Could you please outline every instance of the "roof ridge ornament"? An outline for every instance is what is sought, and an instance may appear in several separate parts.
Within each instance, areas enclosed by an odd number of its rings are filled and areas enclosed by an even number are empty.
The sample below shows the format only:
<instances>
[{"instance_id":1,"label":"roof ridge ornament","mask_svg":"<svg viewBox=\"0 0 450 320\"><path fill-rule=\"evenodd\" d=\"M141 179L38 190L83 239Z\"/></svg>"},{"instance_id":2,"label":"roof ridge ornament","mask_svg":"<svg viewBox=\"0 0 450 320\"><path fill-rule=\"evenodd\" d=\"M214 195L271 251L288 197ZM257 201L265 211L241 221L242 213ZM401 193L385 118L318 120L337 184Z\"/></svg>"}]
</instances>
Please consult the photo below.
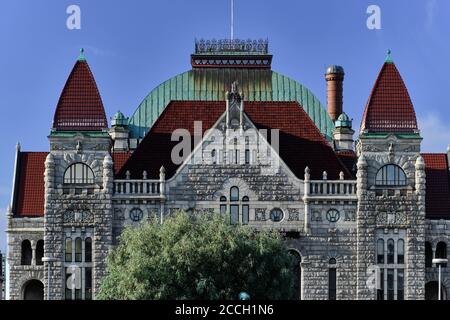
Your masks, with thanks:
<instances>
[{"instance_id":1,"label":"roof ridge ornament","mask_svg":"<svg viewBox=\"0 0 450 320\"><path fill-rule=\"evenodd\" d=\"M78 58L78 61L86 61L86 59L84 53L84 48L80 48L80 54Z\"/></svg>"},{"instance_id":2,"label":"roof ridge ornament","mask_svg":"<svg viewBox=\"0 0 450 320\"><path fill-rule=\"evenodd\" d=\"M393 60L391 56L392 52L390 49L388 49L387 54L385 61L387 63L393 63Z\"/></svg>"}]
</instances>

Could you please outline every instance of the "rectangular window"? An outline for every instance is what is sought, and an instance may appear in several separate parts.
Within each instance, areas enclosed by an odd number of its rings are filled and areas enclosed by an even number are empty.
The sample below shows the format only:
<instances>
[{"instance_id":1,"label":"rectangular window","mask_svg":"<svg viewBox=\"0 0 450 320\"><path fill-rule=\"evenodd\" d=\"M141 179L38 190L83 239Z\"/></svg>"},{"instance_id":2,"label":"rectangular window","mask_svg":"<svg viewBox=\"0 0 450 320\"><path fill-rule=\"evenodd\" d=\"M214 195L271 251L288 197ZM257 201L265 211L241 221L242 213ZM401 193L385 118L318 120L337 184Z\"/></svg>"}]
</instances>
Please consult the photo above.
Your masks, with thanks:
<instances>
[{"instance_id":1,"label":"rectangular window","mask_svg":"<svg viewBox=\"0 0 450 320\"><path fill-rule=\"evenodd\" d=\"M388 269L387 272L387 300L393 300L395 299L394 288L394 269Z\"/></svg>"},{"instance_id":2,"label":"rectangular window","mask_svg":"<svg viewBox=\"0 0 450 320\"><path fill-rule=\"evenodd\" d=\"M398 269L397 272L397 300L404 300L404 270L402 269Z\"/></svg>"},{"instance_id":3,"label":"rectangular window","mask_svg":"<svg viewBox=\"0 0 450 320\"><path fill-rule=\"evenodd\" d=\"M239 222L239 206L237 205L232 205L230 206L231 224L233 225L237 225Z\"/></svg>"},{"instance_id":4,"label":"rectangular window","mask_svg":"<svg viewBox=\"0 0 450 320\"><path fill-rule=\"evenodd\" d=\"M220 205L220 213L223 217L227 212L227 205Z\"/></svg>"},{"instance_id":5,"label":"rectangular window","mask_svg":"<svg viewBox=\"0 0 450 320\"><path fill-rule=\"evenodd\" d=\"M245 164L248 164L246 165L250 164L250 151L251 150L247 149L245 151Z\"/></svg>"},{"instance_id":6,"label":"rectangular window","mask_svg":"<svg viewBox=\"0 0 450 320\"><path fill-rule=\"evenodd\" d=\"M377 300L384 300L384 269L380 269L379 273L379 277L378 281L379 281L377 292Z\"/></svg>"},{"instance_id":7,"label":"rectangular window","mask_svg":"<svg viewBox=\"0 0 450 320\"><path fill-rule=\"evenodd\" d=\"M249 221L249 205L243 205L242 210L242 216L243 216L242 218L243 222L242 220L243 225L248 225Z\"/></svg>"},{"instance_id":8,"label":"rectangular window","mask_svg":"<svg viewBox=\"0 0 450 320\"><path fill-rule=\"evenodd\" d=\"M334 268L330 268L329 271L329 300L336 300L336 269Z\"/></svg>"},{"instance_id":9,"label":"rectangular window","mask_svg":"<svg viewBox=\"0 0 450 320\"><path fill-rule=\"evenodd\" d=\"M92 268L88 267L89 268L85 268L85 300L91 300L92 298Z\"/></svg>"},{"instance_id":10,"label":"rectangular window","mask_svg":"<svg viewBox=\"0 0 450 320\"><path fill-rule=\"evenodd\" d=\"M71 274L69 268L66 268L65 281L65 299L68 300L72 300L72 291L70 287L69 289L69 279Z\"/></svg>"},{"instance_id":11,"label":"rectangular window","mask_svg":"<svg viewBox=\"0 0 450 320\"><path fill-rule=\"evenodd\" d=\"M235 150L235 163L236 165L240 163L240 161L239 150Z\"/></svg>"}]
</instances>

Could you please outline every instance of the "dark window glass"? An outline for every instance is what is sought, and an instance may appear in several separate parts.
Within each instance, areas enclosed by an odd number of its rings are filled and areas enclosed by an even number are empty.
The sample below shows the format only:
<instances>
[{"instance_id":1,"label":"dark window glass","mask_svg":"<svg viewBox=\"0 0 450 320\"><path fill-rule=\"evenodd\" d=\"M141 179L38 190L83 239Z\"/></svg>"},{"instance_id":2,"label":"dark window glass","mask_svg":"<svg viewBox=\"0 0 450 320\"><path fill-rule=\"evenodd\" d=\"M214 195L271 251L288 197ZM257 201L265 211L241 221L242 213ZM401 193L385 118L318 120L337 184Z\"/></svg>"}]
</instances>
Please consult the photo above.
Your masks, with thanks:
<instances>
[{"instance_id":1,"label":"dark window glass","mask_svg":"<svg viewBox=\"0 0 450 320\"><path fill-rule=\"evenodd\" d=\"M281 222L283 220L284 216L284 214L282 210L280 209L273 209L270 214L270 219L274 222Z\"/></svg>"},{"instance_id":2,"label":"dark window glass","mask_svg":"<svg viewBox=\"0 0 450 320\"><path fill-rule=\"evenodd\" d=\"M31 242L28 240L24 240L21 245L21 265L31 265L32 261L32 253Z\"/></svg>"},{"instance_id":3,"label":"dark window glass","mask_svg":"<svg viewBox=\"0 0 450 320\"><path fill-rule=\"evenodd\" d=\"M387 300L394 300L395 296L394 291L394 269L388 269L387 274Z\"/></svg>"},{"instance_id":4,"label":"dark window glass","mask_svg":"<svg viewBox=\"0 0 450 320\"><path fill-rule=\"evenodd\" d=\"M65 261L68 262L72 262L72 239L70 238L66 238L66 242L65 257Z\"/></svg>"},{"instance_id":5,"label":"dark window glass","mask_svg":"<svg viewBox=\"0 0 450 320\"><path fill-rule=\"evenodd\" d=\"M68 300L72 300L72 291L69 286L69 284L71 273L70 268L66 268L65 281L65 299Z\"/></svg>"},{"instance_id":6,"label":"dark window glass","mask_svg":"<svg viewBox=\"0 0 450 320\"><path fill-rule=\"evenodd\" d=\"M395 243L393 239L389 239L387 243L387 263L390 264L394 264L395 247Z\"/></svg>"},{"instance_id":7,"label":"dark window glass","mask_svg":"<svg viewBox=\"0 0 450 320\"><path fill-rule=\"evenodd\" d=\"M91 238L86 238L85 243L85 262L92 262L92 242Z\"/></svg>"},{"instance_id":8,"label":"dark window glass","mask_svg":"<svg viewBox=\"0 0 450 320\"><path fill-rule=\"evenodd\" d=\"M384 300L384 269L381 269L379 273L379 282L377 292L377 300Z\"/></svg>"},{"instance_id":9,"label":"dark window glass","mask_svg":"<svg viewBox=\"0 0 450 320\"><path fill-rule=\"evenodd\" d=\"M91 300L92 298L92 268L88 267L89 268L85 268L85 300Z\"/></svg>"},{"instance_id":10,"label":"dark window glass","mask_svg":"<svg viewBox=\"0 0 450 320\"><path fill-rule=\"evenodd\" d=\"M245 195L242 199L243 202L249 202L249 198L246 196Z\"/></svg>"},{"instance_id":11,"label":"dark window glass","mask_svg":"<svg viewBox=\"0 0 450 320\"><path fill-rule=\"evenodd\" d=\"M332 265L336 265L337 262L335 258L331 258L329 261L329 264Z\"/></svg>"},{"instance_id":12,"label":"dark window glass","mask_svg":"<svg viewBox=\"0 0 450 320\"><path fill-rule=\"evenodd\" d=\"M39 240L37 243L36 248L36 264L39 265L43 265L43 263L42 259L44 255L44 242L43 240Z\"/></svg>"},{"instance_id":13,"label":"dark window glass","mask_svg":"<svg viewBox=\"0 0 450 320\"><path fill-rule=\"evenodd\" d=\"M236 187L232 187L230 190L230 201L235 202L235 201L239 201L239 189Z\"/></svg>"},{"instance_id":14,"label":"dark window glass","mask_svg":"<svg viewBox=\"0 0 450 320\"><path fill-rule=\"evenodd\" d=\"M336 269L334 268L330 268L329 271L329 300L336 300Z\"/></svg>"},{"instance_id":15,"label":"dark window glass","mask_svg":"<svg viewBox=\"0 0 450 320\"><path fill-rule=\"evenodd\" d=\"M430 242L426 242L425 245L425 261L426 267L430 268L432 267L432 263L433 255L432 246Z\"/></svg>"},{"instance_id":16,"label":"dark window glass","mask_svg":"<svg viewBox=\"0 0 450 320\"><path fill-rule=\"evenodd\" d=\"M246 165L250 164L250 151L251 150L247 149L245 151L245 164L248 164Z\"/></svg>"},{"instance_id":17,"label":"dark window glass","mask_svg":"<svg viewBox=\"0 0 450 320\"><path fill-rule=\"evenodd\" d=\"M138 208L135 208L131 210L129 215L130 219L134 222L138 222L142 220L143 218L143 214L142 210Z\"/></svg>"},{"instance_id":18,"label":"dark window glass","mask_svg":"<svg viewBox=\"0 0 450 320\"><path fill-rule=\"evenodd\" d=\"M437 244L436 251L436 258L447 259L447 246L445 242L440 242ZM443 264L442 267L447 267L447 264Z\"/></svg>"},{"instance_id":19,"label":"dark window glass","mask_svg":"<svg viewBox=\"0 0 450 320\"><path fill-rule=\"evenodd\" d=\"M222 216L226 214L227 212L227 205L220 205L220 213Z\"/></svg>"},{"instance_id":20,"label":"dark window glass","mask_svg":"<svg viewBox=\"0 0 450 320\"><path fill-rule=\"evenodd\" d=\"M212 150L211 155L213 165L214 164L218 163L217 162L217 157L216 150Z\"/></svg>"},{"instance_id":21,"label":"dark window glass","mask_svg":"<svg viewBox=\"0 0 450 320\"><path fill-rule=\"evenodd\" d=\"M377 242L377 263L380 264L384 264L384 241L383 239L379 239Z\"/></svg>"},{"instance_id":22,"label":"dark window glass","mask_svg":"<svg viewBox=\"0 0 450 320\"><path fill-rule=\"evenodd\" d=\"M400 264L404 264L404 242L403 240L399 240L397 246L397 263Z\"/></svg>"},{"instance_id":23,"label":"dark window glass","mask_svg":"<svg viewBox=\"0 0 450 320\"><path fill-rule=\"evenodd\" d=\"M398 269L397 272L397 300L404 300L404 270L400 269Z\"/></svg>"},{"instance_id":24,"label":"dark window glass","mask_svg":"<svg viewBox=\"0 0 450 320\"><path fill-rule=\"evenodd\" d=\"M407 181L406 176L403 170L399 166L395 165L389 165L382 167L378 172L376 178L376 185L381 186L405 186Z\"/></svg>"},{"instance_id":25,"label":"dark window glass","mask_svg":"<svg viewBox=\"0 0 450 320\"><path fill-rule=\"evenodd\" d=\"M243 225L248 225L249 221L249 206L247 205L243 205L242 208L242 218L243 222L242 220Z\"/></svg>"},{"instance_id":26,"label":"dark window glass","mask_svg":"<svg viewBox=\"0 0 450 320\"><path fill-rule=\"evenodd\" d=\"M239 222L239 206L237 205L231 205L230 208L231 224L233 225L237 225Z\"/></svg>"},{"instance_id":27,"label":"dark window glass","mask_svg":"<svg viewBox=\"0 0 450 320\"><path fill-rule=\"evenodd\" d=\"M82 239L80 238L76 238L75 243L75 262L82 262Z\"/></svg>"},{"instance_id":28,"label":"dark window glass","mask_svg":"<svg viewBox=\"0 0 450 320\"><path fill-rule=\"evenodd\" d=\"M226 202L227 200L228 199L224 196L223 195L220 199L221 202Z\"/></svg>"},{"instance_id":29,"label":"dark window glass","mask_svg":"<svg viewBox=\"0 0 450 320\"><path fill-rule=\"evenodd\" d=\"M93 172L91 168L85 164L81 163L77 163L68 167L64 174L64 183L67 184L93 184L94 182L94 176Z\"/></svg>"}]
</instances>

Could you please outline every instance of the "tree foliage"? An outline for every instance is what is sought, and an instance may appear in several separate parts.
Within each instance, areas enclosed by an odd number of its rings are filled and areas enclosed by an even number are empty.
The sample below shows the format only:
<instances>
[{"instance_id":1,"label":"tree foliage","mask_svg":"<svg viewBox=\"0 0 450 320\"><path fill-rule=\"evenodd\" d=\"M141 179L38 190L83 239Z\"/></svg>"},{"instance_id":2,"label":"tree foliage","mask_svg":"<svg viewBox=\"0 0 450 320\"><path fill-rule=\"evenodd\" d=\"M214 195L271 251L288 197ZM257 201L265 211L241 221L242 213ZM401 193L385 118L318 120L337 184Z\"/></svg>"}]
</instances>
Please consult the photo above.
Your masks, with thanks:
<instances>
[{"instance_id":1,"label":"tree foliage","mask_svg":"<svg viewBox=\"0 0 450 320\"><path fill-rule=\"evenodd\" d=\"M251 228L242 226L232 226L218 215L208 216L195 216L180 212L165 221L162 225L156 222L144 224L138 227L130 227L125 229L120 239L120 244L112 250L108 258L108 274L103 280L97 299L122 300L225 300L236 299L239 293L243 291L248 292L252 299L287 299L293 296L294 278L291 269L293 261L279 234L275 232L255 232Z\"/></svg>"}]
</instances>

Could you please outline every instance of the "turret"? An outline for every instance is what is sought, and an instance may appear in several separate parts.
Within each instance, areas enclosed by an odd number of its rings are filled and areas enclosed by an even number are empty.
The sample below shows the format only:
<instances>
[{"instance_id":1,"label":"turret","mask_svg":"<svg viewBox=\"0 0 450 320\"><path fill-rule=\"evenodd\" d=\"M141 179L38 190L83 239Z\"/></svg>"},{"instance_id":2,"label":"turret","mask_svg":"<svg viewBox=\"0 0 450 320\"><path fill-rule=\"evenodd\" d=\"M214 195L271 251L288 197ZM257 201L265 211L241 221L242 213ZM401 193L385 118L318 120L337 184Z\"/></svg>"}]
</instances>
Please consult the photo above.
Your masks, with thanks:
<instances>
[{"instance_id":1,"label":"turret","mask_svg":"<svg viewBox=\"0 0 450 320\"><path fill-rule=\"evenodd\" d=\"M111 124L112 128L110 129L109 133L113 142L113 147L114 151L129 151L129 135L128 122L128 118L126 118L122 112L118 111L111 119Z\"/></svg>"}]
</instances>

